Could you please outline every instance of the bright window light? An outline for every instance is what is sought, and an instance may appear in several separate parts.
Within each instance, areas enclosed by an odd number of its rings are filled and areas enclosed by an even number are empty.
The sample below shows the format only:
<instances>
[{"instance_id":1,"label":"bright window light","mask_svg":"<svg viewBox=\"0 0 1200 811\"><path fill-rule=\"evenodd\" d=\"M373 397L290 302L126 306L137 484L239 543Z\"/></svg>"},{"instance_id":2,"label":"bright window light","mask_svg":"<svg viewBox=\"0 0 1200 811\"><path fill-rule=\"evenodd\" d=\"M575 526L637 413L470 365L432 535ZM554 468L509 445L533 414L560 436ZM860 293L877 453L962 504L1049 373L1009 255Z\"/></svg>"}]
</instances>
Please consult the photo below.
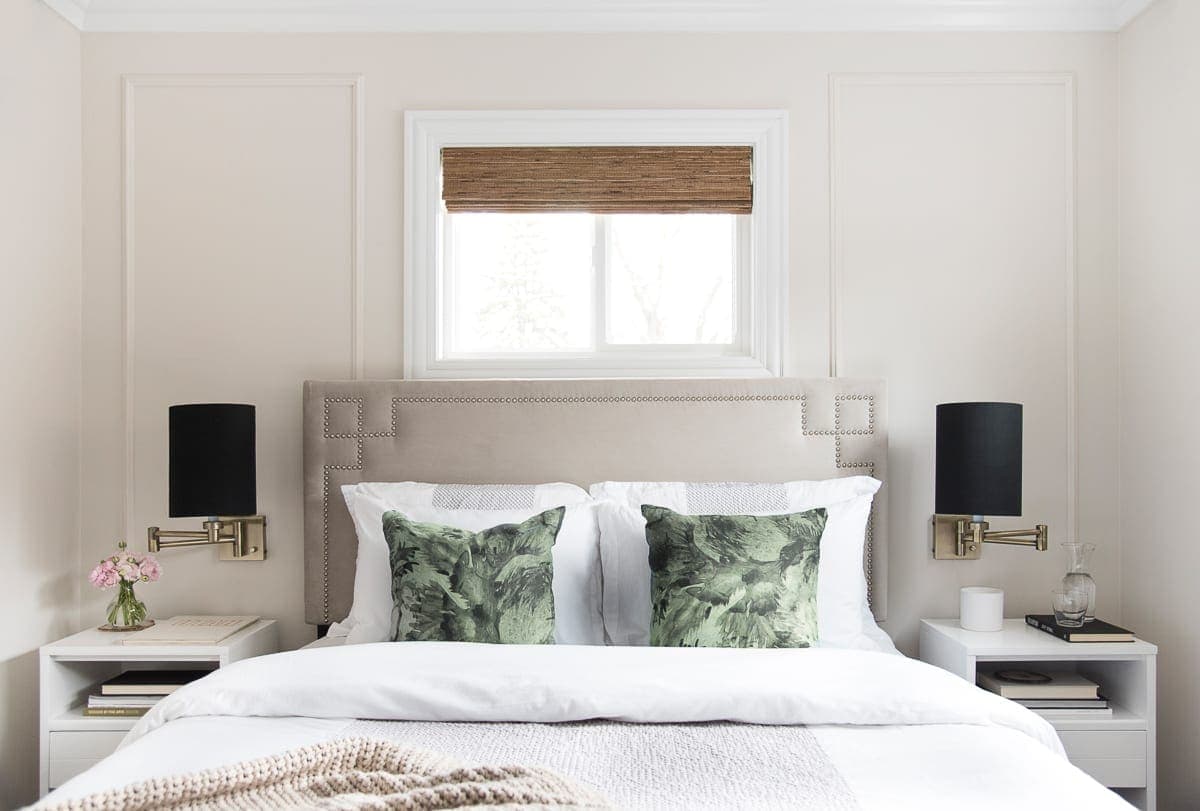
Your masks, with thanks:
<instances>
[{"instance_id":1,"label":"bright window light","mask_svg":"<svg viewBox=\"0 0 1200 811\"><path fill-rule=\"evenodd\" d=\"M447 355L465 357L522 354L589 353L648 345L720 347L733 345L738 339L739 226L744 217L726 214L625 214L551 213L457 213L444 215L447 235L446 276L443 285L443 333Z\"/></svg>"},{"instance_id":2,"label":"bright window light","mask_svg":"<svg viewBox=\"0 0 1200 811\"><path fill-rule=\"evenodd\" d=\"M589 350L592 346L593 218L588 214L566 213L519 214L459 213L447 218L452 237L447 267L452 268L446 289L447 346L451 354L533 353Z\"/></svg>"},{"instance_id":3,"label":"bright window light","mask_svg":"<svg viewBox=\"0 0 1200 811\"><path fill-rule=\"evenodd\" d=\"M734 343L738 326L735 312L738 271L737 214L682 214L678 215L615 215L607 218L606 315L606 340L614 344L671 344L726 345Z\"/></svg>"}]
</instances>

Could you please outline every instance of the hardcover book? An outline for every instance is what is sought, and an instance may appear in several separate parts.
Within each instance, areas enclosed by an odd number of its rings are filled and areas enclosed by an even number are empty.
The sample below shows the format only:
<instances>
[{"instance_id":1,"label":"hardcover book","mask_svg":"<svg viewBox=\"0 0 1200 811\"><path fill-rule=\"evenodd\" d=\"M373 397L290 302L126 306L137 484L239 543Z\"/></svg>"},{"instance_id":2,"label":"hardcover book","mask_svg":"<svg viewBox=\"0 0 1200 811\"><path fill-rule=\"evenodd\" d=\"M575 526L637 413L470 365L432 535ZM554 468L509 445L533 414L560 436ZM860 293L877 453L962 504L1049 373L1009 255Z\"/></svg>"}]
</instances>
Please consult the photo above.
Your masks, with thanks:
<instances>
[{"instance_id":1,"label":"hardcover book","mask_svg":"<svg viewBox=\"0 0 1200 811\"><path fill-rule=\"evenodd\" d=\"M992 671L978 671L977 682L980 687L1010 699L1030 699L1047 698L1070 699L1095 699L1099 696L1097 684L1072 671L1032 671L1014 668L1002 668Z\"/></svg>"},{"instance_id":2,"label":"hardcover book","mask_svg":"<svg viewBox=\"0 0 1200 811\"><path fill-rule=\"evenodd\" d=\"M134 708L120 707L84 707L81 713L86 717L139 717L144 715L148 712L149 707Z\"/></svg>"},{"instance_id":3,"label":"hardcover book","mask_svg":"<svg viewBox=\"0 0 1200 811\"><path fill-rule=\"evenodd\" d=\"M1061 720L1084 719L1113 716L1113 710L1109 707L1102 708L1080 709L1034 709L1035 712L1048 720Z\"/></svg>"},{"instance_id":4,"label":"hardcover book","mask_svg":"<svg viewBox=\"0 0 1200 811\"><path fill-rule=\"evenodd\" d=\"M1017 702L1028 708L1041 710L1082 709L1103 709L1109 706L1107 699L1102 696L1094 699L1016 699Z\"/></svg>"},{"instance_id":5,"label":"hardcover book","mask_svg":"<svg viewBox=\"0 0 1200 811\"><path fill-rule=\"evenodd\" d=\"M1069 642L1134 642L1134 634L1127 629L1097 619L1087 623L1080 627L1067 627L1059 625L1055 620L1054 615L1038 614L1027 614L1026 619L1027 624Z\"/></svg>"},{"instance_id":6,"label":"hardcover book","mask_svg":"<svg viewBox=\"0 0 1200 811\"><path fill-rule=\"evenodd\" d=\"M210 670L130 670L101 684L101 694L105 696L121 696L130 695L145 696L149 695L158 696L167 695L175 691L179 687L196 680L208 674Z\"/></svg>"},{"instance_id":7,"label":"hardcover book","mask_svg":"<svg viewBox=\"0 0 1200 811\"><path fill-rule=\"evenodd\" d=\"M122 644L131 646L144 645L214 645L258 620L258 616L227 616L180 615L158 622L155 626L133 634L122 640Z\"/></svg>"},{"instance_id":8,"label":"hardcover book","mask_svg":"<svg viewBox=\"0 0 1200 811\"><path fill-rule=\"evenodd\" d=\"M102 708L115 708L128 709L149 708L161 700L163 696L137 696L131 695L117 696L89 695L86 707L93 709Z\"/></svg>"}]
</instances>

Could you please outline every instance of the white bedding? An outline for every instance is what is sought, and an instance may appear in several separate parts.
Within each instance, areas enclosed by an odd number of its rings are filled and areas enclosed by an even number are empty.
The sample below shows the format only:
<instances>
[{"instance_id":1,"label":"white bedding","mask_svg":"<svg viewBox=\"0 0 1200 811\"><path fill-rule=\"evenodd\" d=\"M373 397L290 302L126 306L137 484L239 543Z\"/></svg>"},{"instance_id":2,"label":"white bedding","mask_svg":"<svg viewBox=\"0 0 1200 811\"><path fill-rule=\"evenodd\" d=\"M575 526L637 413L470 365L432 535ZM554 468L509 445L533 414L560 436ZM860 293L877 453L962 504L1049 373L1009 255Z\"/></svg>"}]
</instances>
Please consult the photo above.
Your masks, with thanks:
<instances>
[{"instance_id":1,"label":"white bedding","mask_svg":"<svg viewBox=\"0 0 1200 811\"><path fill-rule=\"evenodd\" d=\"M60 800L137 780L228 763L364 730L478 761L540 763L592 784L623 807L830 807L818 791L833 791L847 808L1047 807L1061 802L1098 809L1127 806L1066 761L1054 731L1041 717L936 668L903 657L865 651L684 649L565 646L511 646L458 643L387 643L308 649L238 662L174 693L142 719L118 752L51 795ZM618 727L620 721L660 726ZM364 724L353 719L381 719L383 724Z\"/></svg>"},{"instance_id":2,"label":"white bedding","mask_svg":"<svg viewBox=\"0 0 1200 811\"><path fill-rule=\"evenodd\" d=\"M890 636L869 617L864 617L863 632L865 637L881 652L900 655ZM349 643L345 635L340 636L326 635L315 640L303 646L305 649L331 647L336 647Z\"/></svg>"}]
</instances>

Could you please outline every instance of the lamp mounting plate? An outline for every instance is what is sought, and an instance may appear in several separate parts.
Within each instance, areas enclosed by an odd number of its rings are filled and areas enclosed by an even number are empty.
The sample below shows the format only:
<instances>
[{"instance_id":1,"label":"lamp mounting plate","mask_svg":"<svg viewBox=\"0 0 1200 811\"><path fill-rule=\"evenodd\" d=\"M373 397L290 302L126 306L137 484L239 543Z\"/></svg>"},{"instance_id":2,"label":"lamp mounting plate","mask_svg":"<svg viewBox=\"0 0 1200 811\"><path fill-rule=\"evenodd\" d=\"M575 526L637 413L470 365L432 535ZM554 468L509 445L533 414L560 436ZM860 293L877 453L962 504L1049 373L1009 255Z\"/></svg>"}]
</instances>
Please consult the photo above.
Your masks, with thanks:
<instances>
[{"instance_id":1,"label":"lamp mounting plate","mask_svg":"<svg viewBox=\"0 0 1200 811\"><path fill-rule=\"evenodd\" d=\"M249 516L220 517L220 521L242 521L244 528L246 553L239 557L233 555L233 544L223 543L218 545L219 560L226 561L265 561L265 530L266 518L262 515Z\"/></svg>"},{"instance_id":2,"label":"lamp mounting plate","mask_svg":"<svg viewBox=\"0 0 1200 811\"><path fill-rule=\"evenodd\" d=\"M973 517L962 515L934 515L932 520L933 548L933 558L940 560L980 560L982 552L982 543L967 543L964 547L965 553L961 557L957 553L957 544L958 522L963 521L971 521Z\"/></svg>"}]
</instances>

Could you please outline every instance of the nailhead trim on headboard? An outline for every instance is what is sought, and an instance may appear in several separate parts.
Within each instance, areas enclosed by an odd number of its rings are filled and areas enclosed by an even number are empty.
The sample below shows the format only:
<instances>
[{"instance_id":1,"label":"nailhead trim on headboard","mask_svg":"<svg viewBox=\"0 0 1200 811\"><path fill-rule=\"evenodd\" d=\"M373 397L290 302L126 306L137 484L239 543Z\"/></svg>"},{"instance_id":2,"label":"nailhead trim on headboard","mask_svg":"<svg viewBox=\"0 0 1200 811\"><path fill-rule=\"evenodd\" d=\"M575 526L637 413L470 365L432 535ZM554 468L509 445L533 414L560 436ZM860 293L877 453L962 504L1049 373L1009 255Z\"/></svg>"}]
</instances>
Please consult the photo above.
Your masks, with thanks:
<instances>
[{"instance_id":1,"label":"nailhead trim on headboard","mask_svg":"<svg viewBox=\"0 0 1200 811\"><path fill-rule=\"evenodd\" d=\"M874 476L877 469L876 461L872 459L851 461L843 457L843 438L875 435L877 400L870 394L836 394L833 399L834 426L830 429L814 429L809 426L808 394L706 394L694 395L675 395L555 396L399 396L391 398L390 431L364 432L364 396L321 395L323 439L354 441L355 445L355 464L322 464L322 623L331 623L329 586L331 472L363 470L366 440L395 438L397 434L398 409L400 405L476 404L484 405L571 404L623 404L657 402L800 402L801 432L805 437L828 436L834 438L834 462L836 468ZM330 408L332 404L355 405L355 429L353 433L331 432ZM863 402L867 408L867 428L843 429L843 406L849 402ZM868 519L865 554L865 572L868 584L873 583L875 511L874 506Z\"/></svg>"}]
</instances>

